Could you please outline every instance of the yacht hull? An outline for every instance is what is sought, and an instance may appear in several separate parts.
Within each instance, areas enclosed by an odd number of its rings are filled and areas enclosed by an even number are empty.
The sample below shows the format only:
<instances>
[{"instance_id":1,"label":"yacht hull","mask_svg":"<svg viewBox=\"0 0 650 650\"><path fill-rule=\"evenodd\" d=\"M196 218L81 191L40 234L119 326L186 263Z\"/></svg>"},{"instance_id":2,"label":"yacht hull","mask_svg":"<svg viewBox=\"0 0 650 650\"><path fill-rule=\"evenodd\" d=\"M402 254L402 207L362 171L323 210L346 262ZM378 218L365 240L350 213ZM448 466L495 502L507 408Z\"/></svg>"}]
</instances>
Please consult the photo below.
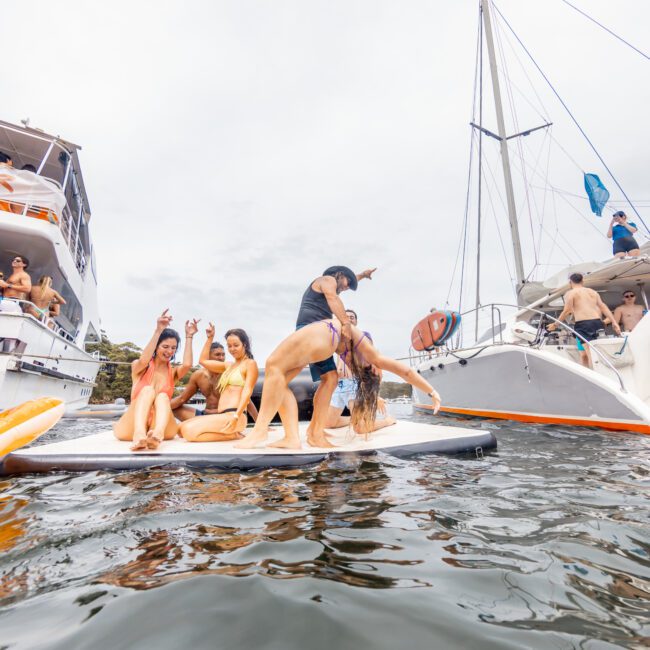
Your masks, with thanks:
<instances>
[{"instance_id":1,"label":"yacht hull","mask_svg":"<svg viewBox=\"0 0 650 650\"><path fill-rule=\"evenodd\" d=\"M68 408L81 408L88 404L96 376L101 362L29 315L0 313L0 411L32 399L47 396L62 399Z\"/></svg>"},{"instance_id":2,"label":"yacht hull","mask_svg":"<svg viewBox=\"0 0 650 650\"><path fill-rule=\"evenodd\" d=\"M623 391L617 381L549 352L518 345L504 344L435 357L419 365L417 371L441 393L443 412L520 421L579 426L589 426L650 434L650 409L646 403L633 394ZM420 390L414 390L414 405L420 409L428 409L430 401Z\"/></svg>"}]
</instances>

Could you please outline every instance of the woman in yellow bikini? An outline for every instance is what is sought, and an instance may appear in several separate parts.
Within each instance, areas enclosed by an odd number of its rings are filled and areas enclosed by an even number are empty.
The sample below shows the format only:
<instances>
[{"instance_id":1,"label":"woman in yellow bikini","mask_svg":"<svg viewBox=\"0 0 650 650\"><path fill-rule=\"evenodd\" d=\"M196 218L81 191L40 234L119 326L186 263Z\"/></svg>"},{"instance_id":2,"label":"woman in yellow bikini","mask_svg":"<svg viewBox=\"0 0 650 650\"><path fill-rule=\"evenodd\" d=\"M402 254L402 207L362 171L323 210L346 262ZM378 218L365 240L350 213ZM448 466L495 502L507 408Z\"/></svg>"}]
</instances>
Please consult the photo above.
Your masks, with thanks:
<instances>
[{"instance_id":1,"label":"woman in yellow bikini","mask_svg":"<svg viewBox=\"0 0 650 650\"><path fill-rule=\"evenodd\" d=\"M234 362L224 362L210 359L209 355L215 332L214 326L211 322L206 331L207 339L201 353L199 363L209 372L222 374L218 384L219 395L218 413L210 415L198 416L181 423L180 434L189 442L212 442L239 439L247 423L246 410L259 374L257 363L254 361L249 337L243 329L231 329L226 332L226 341L229 354L233 357Z\"/></svg>"},{"instance_id":2,"label":"woman in yellow bikini","mask_svg":"<svg viewBox=\"0 0 650 650\"><path fill-rule=\"evenodd\" d=\"M157 320L157 327L151 339L138 359L133 362L131 367L132 383L131 402L127 410L113 426L114 434L119 440L132 441L131 451L137 451L157 448L163 440L173 439L178 431L178 425L172 413L170 401L173 395L175 382L181 379L190 371L192 364L192 339L197 330L197 320L187 321L185 325L186 338L182 365L178 366L171 365L181 339L176 331L168 327L172 319L166 309Z\"/></svg>"}]
</instances>

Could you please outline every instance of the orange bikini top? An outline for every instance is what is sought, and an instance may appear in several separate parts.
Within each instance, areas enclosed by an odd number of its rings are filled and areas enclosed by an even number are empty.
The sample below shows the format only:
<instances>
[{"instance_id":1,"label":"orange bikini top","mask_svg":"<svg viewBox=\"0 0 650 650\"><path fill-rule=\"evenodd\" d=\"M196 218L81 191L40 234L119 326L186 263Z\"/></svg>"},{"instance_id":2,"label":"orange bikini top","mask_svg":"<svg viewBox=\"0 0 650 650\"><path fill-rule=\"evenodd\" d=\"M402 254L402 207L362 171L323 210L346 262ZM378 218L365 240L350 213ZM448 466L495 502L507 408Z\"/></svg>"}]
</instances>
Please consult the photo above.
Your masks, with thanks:
<instances>
[{"instance_id":1,"label":"orange bikini top","mask_svg":"<svg viewBox=\"0 0 650 650\"><path fill-rule=\"evenodd\" d=\"M154 376L155 368L154 360L152 358L146 370L132 388L131 397L132 403L136 398L144 387L152 385ZM167 365L167 379L166 383L159 392L162 393L166 393L171 400L174 392L174 387L173 370L170 362Z\"/></svg>"}]
</instances>

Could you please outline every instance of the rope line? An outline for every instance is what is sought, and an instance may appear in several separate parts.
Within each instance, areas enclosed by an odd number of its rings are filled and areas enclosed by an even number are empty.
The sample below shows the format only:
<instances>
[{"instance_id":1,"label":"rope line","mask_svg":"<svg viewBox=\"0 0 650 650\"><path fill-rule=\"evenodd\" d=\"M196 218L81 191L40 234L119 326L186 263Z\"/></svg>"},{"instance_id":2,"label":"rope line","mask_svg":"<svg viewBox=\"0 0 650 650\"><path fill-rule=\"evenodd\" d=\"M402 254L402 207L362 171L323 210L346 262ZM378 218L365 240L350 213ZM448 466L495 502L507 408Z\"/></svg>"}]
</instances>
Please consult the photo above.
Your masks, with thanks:
<instances>
[{"instance_id":1,"label":"rope line","mask_svg":"<svg viewBox=\"0 0 650 650\"><path fill-rule=\"evenodd\" d=\"M563 2L588 19L593 22L614 37L647 59L650 59L650 57L642 51L624 39L595 19L587 14L583 11L577 7L566 0L563 0Z\"/></svg>"},{"instance_id":2,"label":"rope line","mask_svg":"<svg viewBox=\"0 0 650 650\"><path fill-rule=\"evenodd\" d=\"M570 117L612 179L627 201L632 209L646 229L650 234L650 229L641 216L635 206L629 198L621 185L597 149L577 120L569 108L530 52L523 43L515 31L496 5L493 1L494 8L530 59Z\"/></svg>"}]
</instances>

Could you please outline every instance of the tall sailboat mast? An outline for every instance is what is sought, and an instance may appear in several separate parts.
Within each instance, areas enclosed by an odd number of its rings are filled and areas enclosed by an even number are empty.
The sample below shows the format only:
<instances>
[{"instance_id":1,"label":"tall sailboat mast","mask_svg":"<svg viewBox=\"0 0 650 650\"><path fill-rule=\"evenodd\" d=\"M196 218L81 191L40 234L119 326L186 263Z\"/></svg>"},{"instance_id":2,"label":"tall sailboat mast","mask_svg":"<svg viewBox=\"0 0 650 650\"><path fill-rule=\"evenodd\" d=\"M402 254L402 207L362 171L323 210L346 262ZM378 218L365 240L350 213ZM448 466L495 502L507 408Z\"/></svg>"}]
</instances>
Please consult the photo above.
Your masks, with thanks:
<instances>
[{"instance_id":1,"label":"tall sailboat mast","mask_svg":"<svg viewBox=\"0 0 650 650\"><path fill-rule=\"evenodd\" d=\"M515 270L517 285L516 289L518 293L521 286L525 281L523 262L512 180L509 158L508 146L504 120L492 29L490 0L480 0L485 32L486 41L490 66L501 154L508 211L515 265Z\"/></svg>"}]
</instances>

